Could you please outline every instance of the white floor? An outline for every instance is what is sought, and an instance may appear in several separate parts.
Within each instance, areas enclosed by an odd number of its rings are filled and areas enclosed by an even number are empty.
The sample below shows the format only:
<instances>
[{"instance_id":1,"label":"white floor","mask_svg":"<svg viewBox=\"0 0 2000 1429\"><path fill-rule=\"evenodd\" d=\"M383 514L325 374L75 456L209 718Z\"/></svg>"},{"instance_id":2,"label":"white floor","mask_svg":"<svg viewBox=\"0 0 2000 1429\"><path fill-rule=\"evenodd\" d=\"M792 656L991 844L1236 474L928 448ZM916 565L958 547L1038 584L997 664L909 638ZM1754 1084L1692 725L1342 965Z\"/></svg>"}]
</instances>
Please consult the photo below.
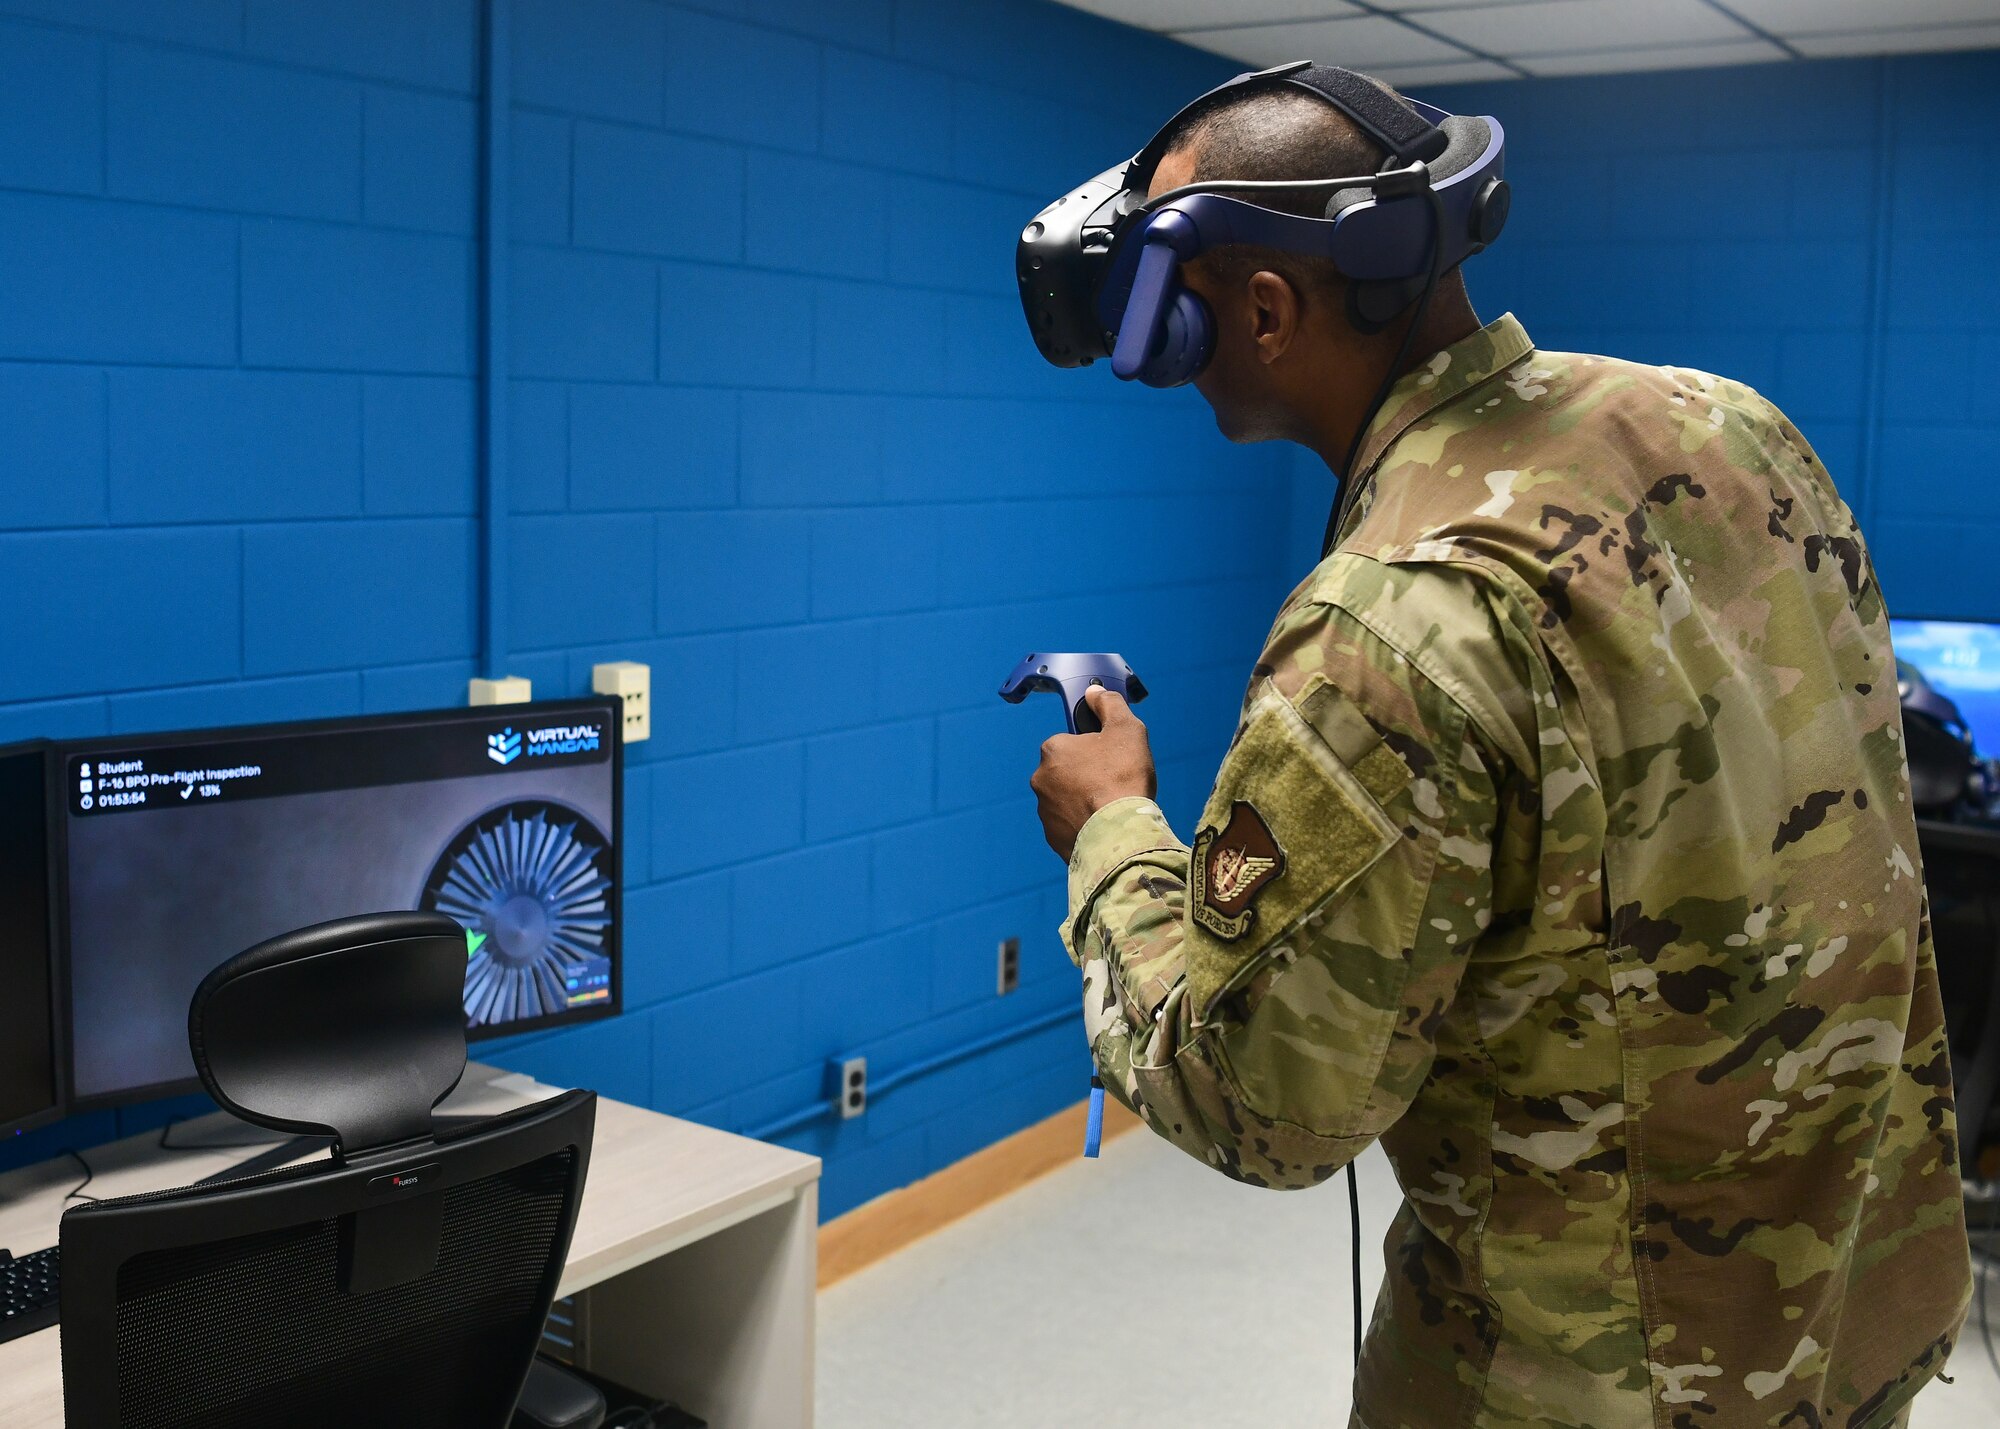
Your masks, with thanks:
<instances>
[{"instance_id":1,"label":"white floor","mask_svg":"<svg viewBox=\"0 0 2000 1429\"><path fill-rule=\"evenodd\" d=\"M1236 1186L1141 1131L1112 1142L1099 1162L1078 1162L822 1293L819 1306L818 1429L1034 1429L1085 1423L1096 1429L1156 1429L1160 1424L1343 1426L1349 1397L1351 1314L1344 1182L1285 1196ZM2000 1379L1986 1361L1976 1316L1950 1369L1955 1385L1933 1384L1919 1400L1913 1429L1989 1429L2000 1420ZM1398 1198L1385 1161L1373 1151L1362 1162L1365 1280L1370 1305L1381 1273L1380 1240ZM1993 1312L2000 1318L2000 1284L1995 1284Z\"/></svg>"}]
</instances>

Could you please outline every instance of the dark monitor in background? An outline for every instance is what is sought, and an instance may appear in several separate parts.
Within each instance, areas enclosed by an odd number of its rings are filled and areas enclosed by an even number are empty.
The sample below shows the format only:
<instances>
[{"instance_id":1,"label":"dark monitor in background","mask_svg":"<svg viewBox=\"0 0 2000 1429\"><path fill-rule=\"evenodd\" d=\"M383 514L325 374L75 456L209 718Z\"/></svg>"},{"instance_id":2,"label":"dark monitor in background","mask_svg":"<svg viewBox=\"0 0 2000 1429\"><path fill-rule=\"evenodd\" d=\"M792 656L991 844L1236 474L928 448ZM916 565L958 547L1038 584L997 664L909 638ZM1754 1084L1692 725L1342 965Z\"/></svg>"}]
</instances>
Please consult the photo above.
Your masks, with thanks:
<instances>
[{"instance_id":1,"label":"dark monitor in background","mask_svg":"<svg viewBox=\"0 0 2000 1429\"><path fill-rule=\"evenodd\" d=\"M72 743L60 746L59 945L64 963L70 1102L80 1110L196 1089L187 1036L188 1003L202 978L224 959L282 932L349 915L413 908L445 912L467 930L465 1005L469 1036L495 1036L612 1015L618 1011L622 710L615 698Z\"/></svg>"},{"instance_id":2,"label":"dark monitor in background","mask_svg":"<svg viewBox=\"0 0 2000 1429\"><path fill-rule=\"evenodd\" d=\"M1917 668L1934 689L1954 703L1972 735L1976 752L1984 759L2000 755L2000 623L1909 619L1892 619L1891 630L1895 656Z\"/></svg>"},{"instance_id":3,"label":"dark monitor in background","mask_svg":"<svg viewBox=\"0 0 2000 1429\"><path fill-rule=\"evenodd\" d=\"M59 1090L49 910L48 823L46 813L49 746L41 742L0 747L0 1135L11 1135L56 1118L64 1111Z\"/></svg>"}]
</instances>

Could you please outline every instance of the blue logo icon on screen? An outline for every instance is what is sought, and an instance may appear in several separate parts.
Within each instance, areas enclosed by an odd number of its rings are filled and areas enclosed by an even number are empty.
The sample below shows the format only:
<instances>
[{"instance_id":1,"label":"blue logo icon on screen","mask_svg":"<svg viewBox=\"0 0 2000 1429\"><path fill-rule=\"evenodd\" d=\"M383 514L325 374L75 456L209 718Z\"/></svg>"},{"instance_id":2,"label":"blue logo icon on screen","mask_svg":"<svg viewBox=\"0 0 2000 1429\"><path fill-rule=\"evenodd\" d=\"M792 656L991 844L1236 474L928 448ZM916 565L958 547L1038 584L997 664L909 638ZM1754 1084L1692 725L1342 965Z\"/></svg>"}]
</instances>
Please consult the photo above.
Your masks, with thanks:
<instances>
[{"instance_id":1,"label":"blue logo icon on screen","mask_svg":"<svg viewBox=\"0 0 2000 1429\"><path fill-rule=\"evenodd\" d=\"M522 735L510 727L488 737L488 758L501 765L511 764L520 756L522 749Z\"/></svg>"}]
</instances>

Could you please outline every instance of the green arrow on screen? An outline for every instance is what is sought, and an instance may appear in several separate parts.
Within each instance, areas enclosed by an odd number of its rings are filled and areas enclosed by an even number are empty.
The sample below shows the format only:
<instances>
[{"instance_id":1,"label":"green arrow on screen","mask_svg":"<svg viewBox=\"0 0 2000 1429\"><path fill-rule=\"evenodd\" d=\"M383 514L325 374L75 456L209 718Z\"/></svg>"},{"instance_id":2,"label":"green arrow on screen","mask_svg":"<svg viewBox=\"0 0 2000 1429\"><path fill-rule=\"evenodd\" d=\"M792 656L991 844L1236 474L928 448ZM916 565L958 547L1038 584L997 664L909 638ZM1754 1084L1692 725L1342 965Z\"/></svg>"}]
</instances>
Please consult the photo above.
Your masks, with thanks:
<instances>
[{"instance_id":1,"label":"green arrow on screen","mask_svg":"<svg viewBox=\"0 0 2000 1429\"><path fill-rule=\"evenodd\" d=\"M486 939L487 934L467 929L466 933L467 951L468 959L475 955Z\"/></svg>"}]
</instances>

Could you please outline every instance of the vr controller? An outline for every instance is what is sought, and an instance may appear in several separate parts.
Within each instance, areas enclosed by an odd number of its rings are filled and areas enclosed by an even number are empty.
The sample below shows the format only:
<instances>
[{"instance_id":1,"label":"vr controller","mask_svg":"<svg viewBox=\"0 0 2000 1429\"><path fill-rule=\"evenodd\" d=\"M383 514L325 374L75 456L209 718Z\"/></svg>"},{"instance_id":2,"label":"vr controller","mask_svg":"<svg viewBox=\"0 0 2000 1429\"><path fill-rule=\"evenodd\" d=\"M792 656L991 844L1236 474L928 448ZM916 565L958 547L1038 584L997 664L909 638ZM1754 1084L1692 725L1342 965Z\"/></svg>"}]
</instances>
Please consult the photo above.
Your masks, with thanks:
<instances>
[{"instance_id":1,"label":"vr controller","mask_svg":"<svg viewBox=\"0 0 2000 1429\"><path fill-rule=\"evenodd\" d=\"M1111 653L1030 653L1018 664L1000 688L999 695L1009 703L1021 703L1033 692L1053 692L1062 695L1068 732L1076 735L1101 731L1101 724L1086 702L1089 689L1102 686L1136 704L1147 696L1146 688L1122 657Z\"/></svg>"},{"instance_id":2,"label":"vr controller","mask_svg":"<svg viewBox=\"0 0 2000 1429\"><path fill-rule=\"evenodd\" d=\"M1087 704L1087 694L1093 686L1108 689L1135 704L1146 697L1146 688L1122 656L1111 653L1030 653L1017 665L999 689L1000 696L1009 703L1020 704L1033 692L1052 692L1062 695L1069 734L1099 733L1102 725ZM1100 1077L1092 1072L1086 1120L1084 1157L1097 1158L1101 1146L1105 1090Z\"/></svg>"}]
</instances>

